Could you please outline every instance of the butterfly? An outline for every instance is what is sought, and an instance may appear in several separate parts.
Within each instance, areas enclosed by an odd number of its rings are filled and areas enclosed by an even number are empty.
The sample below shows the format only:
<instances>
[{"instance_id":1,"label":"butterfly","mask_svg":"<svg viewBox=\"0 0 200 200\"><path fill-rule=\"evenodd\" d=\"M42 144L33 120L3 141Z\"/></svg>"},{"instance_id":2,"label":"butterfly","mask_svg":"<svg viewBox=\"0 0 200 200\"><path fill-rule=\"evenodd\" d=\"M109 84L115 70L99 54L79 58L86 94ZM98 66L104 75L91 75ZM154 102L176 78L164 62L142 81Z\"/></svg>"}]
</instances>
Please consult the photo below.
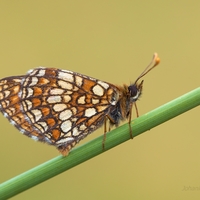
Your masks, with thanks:
<instances>
[{"instance_id":1,"label":"butterfly","mask_svg":"<svg viewBox=\"0 0 200 200\"><path fill-rule=\"evenodd\" d=\"M130 128L132 106L135 105L137 112L136 102L142 93L143 81L139 82L140 79L157 65L159 64L160 60L156 52L151 62L133 84L119 86L106 82L81 74L72 71L50 68L39 67L28 71L26 75L6 77L0 80L0 110L7 119L23 134L37 141L40 141L56 147L60 152L64 156L68 155L70 151L78 142L103 125L108 121L111 126L118 126L121 120L128 119ZM105 129L103 145L104 143L107 130Z\"/></svg>"}]
</instances>

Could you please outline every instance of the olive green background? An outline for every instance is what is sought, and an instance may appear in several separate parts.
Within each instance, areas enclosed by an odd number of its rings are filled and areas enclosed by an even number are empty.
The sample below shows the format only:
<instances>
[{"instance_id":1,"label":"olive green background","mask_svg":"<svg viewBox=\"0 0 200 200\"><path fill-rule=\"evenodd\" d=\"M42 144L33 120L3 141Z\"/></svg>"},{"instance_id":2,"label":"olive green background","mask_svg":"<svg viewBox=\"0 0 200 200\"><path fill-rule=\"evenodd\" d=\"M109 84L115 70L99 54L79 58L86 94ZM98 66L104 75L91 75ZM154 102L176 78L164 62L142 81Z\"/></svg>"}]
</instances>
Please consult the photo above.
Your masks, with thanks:
<instances>
[{"instance_id":1,"label":"olive green background","mask_svg":"<svg viewBox=\"0 0 200 200\"><path fill-rule=\"evenodd\" d=\"M151 1L109 0L93 1L75 1L19 0L17 1L0 1L0 77L26 74L28 70L38 66L53 67L70 70L81 73L115 84L120 84L133 82L150 61L154 52L158 52L161 59L160 65L145 77L143 96L138 103L139 113L141 115L199 86L200 58L200 1L174 1L170 0L164 1L155 0ZM97 199L183 199L200 199L200 141L199 118L199 107L198 107L135 138L66 172L20 194L12 199ZM47 145L34 141L24 136L17 130L1 115L0 120L0 183L59 155L56 149ZM104 133L102 127L100 129L85 139L81 144Z\"/></svg>"}]
</instances>

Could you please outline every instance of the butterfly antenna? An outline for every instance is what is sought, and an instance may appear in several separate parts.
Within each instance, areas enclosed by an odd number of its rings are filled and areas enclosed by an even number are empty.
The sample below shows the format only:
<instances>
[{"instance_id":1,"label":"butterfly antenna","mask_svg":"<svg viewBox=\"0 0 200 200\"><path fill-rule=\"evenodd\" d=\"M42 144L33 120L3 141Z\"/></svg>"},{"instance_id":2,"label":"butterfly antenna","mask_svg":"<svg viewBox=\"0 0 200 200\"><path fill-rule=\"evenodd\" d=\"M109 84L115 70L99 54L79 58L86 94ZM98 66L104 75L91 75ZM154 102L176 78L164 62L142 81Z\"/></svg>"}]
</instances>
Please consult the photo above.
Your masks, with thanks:
<instances>
[{"instance_id":1,"label":"butterfly antenna","mask_svg":"<svg viewBox=\"0 0 200 200\"><path fill-rule=\"evenodd\" d=\"M160 63L160 58L159 58L157 53L154 53L152 60L149 64L145 69L136 80L135 83L137 83L137 81L145 75L154 68Z\"/></svg>"}]
</instances>

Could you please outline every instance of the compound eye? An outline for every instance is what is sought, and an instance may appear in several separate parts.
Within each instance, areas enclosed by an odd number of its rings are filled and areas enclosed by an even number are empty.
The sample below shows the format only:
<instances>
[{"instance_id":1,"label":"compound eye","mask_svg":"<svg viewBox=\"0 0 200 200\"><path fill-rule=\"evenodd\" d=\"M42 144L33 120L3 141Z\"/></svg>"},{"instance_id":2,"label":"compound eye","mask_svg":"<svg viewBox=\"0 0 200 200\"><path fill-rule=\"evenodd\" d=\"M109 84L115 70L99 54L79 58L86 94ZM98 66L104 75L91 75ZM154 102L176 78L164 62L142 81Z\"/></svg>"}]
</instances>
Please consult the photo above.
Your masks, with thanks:
<instances>
[{"instance_id":1,"label":"compound eye","mask_svg":"<svg viewBox=\"0 0 200 200\"><path fill-rule=\"evenodd\" d=\"M133 97L137 96L138 93L138 89L136 85L134 83L132 86L131 84L128 88L129 92L130 92L130 96Z\"/></svg>"}]
</instances>

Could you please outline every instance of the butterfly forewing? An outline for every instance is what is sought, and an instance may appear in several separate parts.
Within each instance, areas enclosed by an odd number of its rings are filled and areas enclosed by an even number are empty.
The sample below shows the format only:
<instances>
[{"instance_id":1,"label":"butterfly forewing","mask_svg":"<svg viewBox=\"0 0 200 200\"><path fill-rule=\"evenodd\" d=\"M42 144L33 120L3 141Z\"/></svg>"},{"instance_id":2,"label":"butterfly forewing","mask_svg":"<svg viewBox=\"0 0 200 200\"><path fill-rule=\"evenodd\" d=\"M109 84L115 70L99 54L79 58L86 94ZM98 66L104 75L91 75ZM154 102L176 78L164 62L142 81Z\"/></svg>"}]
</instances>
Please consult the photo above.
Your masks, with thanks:
<instances>
[{"instance_id":1,"label":"butterfly forewing","mask_svg":"<svg viewBox=\"0 0 200 200\"><path fill-rule=\"evenodd\" d=\"M46 142L57 147L61 152L64 155L68 154L69 150L90 133L103 124L106 116L110 111L111 107L114 106L117 102L119 94L118 88L108 83L80 74L71 71L55 69L56 68L37 68L30 71L24 76L2 79L0 83L0 98L1 110L8 119L24 134L36 140Z\"/></svg>"}]
</instances>

